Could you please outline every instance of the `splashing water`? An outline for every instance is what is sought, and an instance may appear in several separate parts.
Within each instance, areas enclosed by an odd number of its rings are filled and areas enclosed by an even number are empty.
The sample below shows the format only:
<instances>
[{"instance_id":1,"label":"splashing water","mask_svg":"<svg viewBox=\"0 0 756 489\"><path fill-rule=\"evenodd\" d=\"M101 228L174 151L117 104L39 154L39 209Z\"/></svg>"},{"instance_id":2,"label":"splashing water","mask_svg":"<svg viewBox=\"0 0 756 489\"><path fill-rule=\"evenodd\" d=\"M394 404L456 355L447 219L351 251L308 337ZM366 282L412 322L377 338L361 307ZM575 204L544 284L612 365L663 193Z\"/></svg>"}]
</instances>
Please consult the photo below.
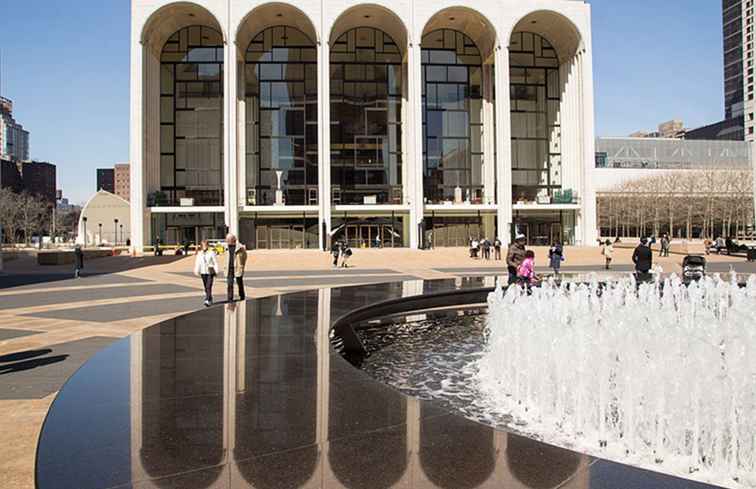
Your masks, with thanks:
<instances>
[{"instance_id":1,"label":"splashing water","mask_svg":"<svg viewBox=\"0 0 756 489\"><path fill-rule=\"evenodd\" d=\"M733 487L756 487L756 277L751 276L744 288L739 286L733 274L728 282L715 276L686 286L675 276L638 287L632 278L600 286L595 279L585 284L558 285L550 281L528 295L516 286L490 294L485 353L477 362L477 386L484 398L480 401L493 411L512 415L521 431L556 444L580 449L595 455Z\"/></svg>"}]
</instances>

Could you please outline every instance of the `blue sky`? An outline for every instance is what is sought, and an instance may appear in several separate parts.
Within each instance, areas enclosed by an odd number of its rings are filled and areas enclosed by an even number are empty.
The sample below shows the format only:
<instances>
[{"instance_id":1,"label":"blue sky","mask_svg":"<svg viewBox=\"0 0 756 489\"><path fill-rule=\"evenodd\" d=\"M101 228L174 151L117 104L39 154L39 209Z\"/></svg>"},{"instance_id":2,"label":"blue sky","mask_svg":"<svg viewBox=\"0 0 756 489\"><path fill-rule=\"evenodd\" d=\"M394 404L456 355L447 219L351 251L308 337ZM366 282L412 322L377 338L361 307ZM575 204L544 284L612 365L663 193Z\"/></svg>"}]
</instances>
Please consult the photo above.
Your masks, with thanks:
<instances>
[{"instance_id":1,"label":"blue sky","mask_svg":"<svg viewBox=\"0 0 756 489\"><path fill-rule=\"evenodd\" d=\"M3 55L2 95L14 100L15 118L31 131L31 155L34 159L51 161L58 165L58 185L73 202L83 202L95 189L95 169L128 160L129 54L129 0L0 0L0 45ZM597 135L626 135L638 129L653 129L659 122L681 117L690 128L717 121L723 117L723 98L721 2L717 0L592 0L593 18L594 66Z\"/></svg>"}]
</instances>

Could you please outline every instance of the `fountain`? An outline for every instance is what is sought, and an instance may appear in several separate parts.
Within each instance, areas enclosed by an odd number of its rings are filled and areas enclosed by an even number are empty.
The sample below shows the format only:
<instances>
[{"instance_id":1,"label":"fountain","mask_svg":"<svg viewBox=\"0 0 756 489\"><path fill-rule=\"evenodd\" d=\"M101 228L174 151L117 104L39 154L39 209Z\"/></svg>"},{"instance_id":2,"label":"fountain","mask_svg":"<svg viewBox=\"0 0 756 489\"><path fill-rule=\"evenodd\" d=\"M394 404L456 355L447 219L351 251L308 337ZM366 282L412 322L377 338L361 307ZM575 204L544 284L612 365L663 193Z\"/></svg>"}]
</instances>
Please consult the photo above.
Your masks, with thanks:
<instances>
[{"instance_id":1,"label":"fountain","mask_svg":"<svg viewBox=\"0 0 756 489\"><path fill-rule=\"evenodd\" d=\"M527 294L515 286L490 294L483 354L475 361L474 385L480 396L476 403L494 416L509 415L516 430L551 443L609 459L731 487L756 487L756 277L752 276L744 286L738 284L733 274L728 281L713 276L686 286L677 276L638 285L631 278L611 283L558 284L551 281Z\"/></svg>"}]
</instances>

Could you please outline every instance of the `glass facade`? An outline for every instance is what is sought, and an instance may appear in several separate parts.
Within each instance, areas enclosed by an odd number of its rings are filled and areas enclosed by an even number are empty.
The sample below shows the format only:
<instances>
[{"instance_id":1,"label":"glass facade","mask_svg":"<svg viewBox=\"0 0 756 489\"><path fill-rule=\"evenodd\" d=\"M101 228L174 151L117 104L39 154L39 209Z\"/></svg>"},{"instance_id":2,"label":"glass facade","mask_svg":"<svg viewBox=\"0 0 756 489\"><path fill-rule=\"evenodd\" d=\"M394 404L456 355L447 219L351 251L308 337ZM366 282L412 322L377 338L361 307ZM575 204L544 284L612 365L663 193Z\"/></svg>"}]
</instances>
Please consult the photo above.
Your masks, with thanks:
<instances>
[{"instance_id":1,"label":"glass facade","mask_svg":"<svg viewBox=\"0 0 756 489\"><path fill-rule=\"evenodd\" d=\"M396 214L384 217L372 217L352 216L345 214L339 217L334 216L332 220L333 234L332 241L347 240L351 248L383 248L404 247L408 246L404 230L404 217Z\"/></svg>"},{"instance_id":2,"label":"glass facade","mask_svg":"<svg viewBox=\"0 0 756 489\"><path fill-rule=\"evenodd\" d=\"M565 245L575 245L575 232L576 216L575 211L568 210L558 211L546 211L514 211L514 225L511 230L513 239L515 233L521 233L525 235L529 246L549 246L560 241Z\"/></svg>"},{"instance_id":3,"label":"glass facade","mask_svg":"<svg viewBox=\"0 0 756 489\"><path fill-rule=\"evenodd\" d=\"M251 249L317 249L319 245L318 218L304 215L300 217L285 218L261 217L253 218L243 217L240 221L240 239Z\"/></svg>"},{"instance_id":4,"label":"glass facade","mask_svg":"<svg viewBox=\"0 0 756 489\"><path fill-rule=\"evenodd\" d=\"M318 205L317 53L314 42L296 28L278 26L265 29L252 40L245 54L246 201L244 205Z\"/></svg>"},{"instance_id":5,"label":"glass facade","mask_svg":"<svg viewBox=\"0 0 756 489\"><path fill-rule=\"evenodd\" d=\"M164 245L175 245L187 243L192 244L197 244L205 239L225 239L226 229L223 213L153 213L151 218L152 232L150 239L150 244L154 244L159 236Z\"/></svg>"},{"instance_id":6,"label":"glass facade","mask_svg":"<svg viewBox=\"0 0 756 489\"><path fill-rule=\"evenodd\" d=\"M182 203L181 199L191 199L192 205L223 205L223 40L221 34L214 29L203 26L192 26L181 29L170 37L162 49L160 75L160 189L163 195L152 197L158 204L177 205Z\"/></svg>"},{"instance_id":7,"label":"glass facade","mask_svg":"<svg viewBox=\"0 0 756 489\"><path fill-rule=\"evenodd\" d=\"M426 203L463 202L482 203L484 189L482 170L483 159L482 136L483 131L482 110L482 60L480 52L472 40L463 33L448 29L440 29L425 35L422 40L421 60L422 64L422 110L424 178L424 196Z\"/></svg>"},{"instance_id":8,"label":"glass facade","mask_svg":"<svg viewBox=\"0 0 756 489\"><path fill-rule=\"evenodd\" d=\"M510 45L510 80L513 200L517 202L549 202L555 191L561 189L561 137L560 116L561 90L559 72L559 63L555 50L547 40L536 34L524 32L513 33Z\"/></svg>"},{"instance_id":9,"label":"glass facade","mask_svg":"<svg viewBox=\"0 0 756 489\"><path fill-rule=\"evenodd\" d=\"M331 150L331 196L333 204L402 204L402 199L401 109L402 97L402 57L399 47L386 33L371 27L357 27L346 32L333 43L330 56Z\"/></svg>"}]
</instances>

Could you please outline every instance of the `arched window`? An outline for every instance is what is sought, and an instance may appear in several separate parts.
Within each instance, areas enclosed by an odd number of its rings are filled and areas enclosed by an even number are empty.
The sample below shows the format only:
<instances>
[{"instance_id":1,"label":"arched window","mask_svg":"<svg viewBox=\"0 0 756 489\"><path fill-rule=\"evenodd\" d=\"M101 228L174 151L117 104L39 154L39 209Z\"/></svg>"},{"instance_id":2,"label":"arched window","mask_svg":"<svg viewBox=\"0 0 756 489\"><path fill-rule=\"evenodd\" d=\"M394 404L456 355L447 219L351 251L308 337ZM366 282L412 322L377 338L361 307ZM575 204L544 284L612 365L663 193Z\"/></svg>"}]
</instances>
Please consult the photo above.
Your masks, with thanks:
<instances>
[{"instance_id":1,"label":"arched window","mask_svg":"<svg viewBox=\"0 0 756 489\"><path fill-rule=\"evenodd\" d=\"M510 79L513 199L532 202L540 198L553 197L554 190L561 189L561 130L559 113L561 97L559 63L555 50L547 40L536 34L525 32L518 32L512 35L510 46Z\"/></svg>"},{"instance_id":2,"label":"arched window","mask_svg":"<svg viewBox=\"0 0 756 489\"><path fill-rule=\"evenodd\" d=\"M449 29L439 29L423 36L421 54L422 66L423 148L424 170L424 195L427 202L432 203L468 201L479 202L483 196L483 182L482 169L483 159L482 136L483 129L482 114L482 60L480 52L473 41L465 34Z\"/></svg>"},{"instance_id":3,"label":"arched window","mask_svg":"<svg viewBox=\"0 0 756 489\"><path fill-rule=\"evenodd\" d=\"M401 111L402 87L402 55L394 40L381 30L369 27L358 27L345 32L332 44L330 60L331 142L331 165L332 203L337 204L400 204L402 200Z\"/></svg>"},{"instance_id":4,"label":"arched window","mask_svg":"<svg viewBox=\"0 0 756 489\"><path fill-rule=\"evenodd\" d=\"M298 29L286 25L266 28L252 40L246 51L245 93L246 97L246 205L318 205L317 51L314 42Z\"/></svg>"},{"instance_id":5,"label":"arched window","mask_svg":"<svg viewBox=\"0 0 756 489\"><path fill-rule=\"evenodd\" d=\"M160 91L160 189L165 195L168 204L179 205L181 198L192 199L193 205L223 205L223 36L213 28L202 26L191 26L182 29L172 35L164 45L161 55Z\"/></svg>"}]
</instances>

